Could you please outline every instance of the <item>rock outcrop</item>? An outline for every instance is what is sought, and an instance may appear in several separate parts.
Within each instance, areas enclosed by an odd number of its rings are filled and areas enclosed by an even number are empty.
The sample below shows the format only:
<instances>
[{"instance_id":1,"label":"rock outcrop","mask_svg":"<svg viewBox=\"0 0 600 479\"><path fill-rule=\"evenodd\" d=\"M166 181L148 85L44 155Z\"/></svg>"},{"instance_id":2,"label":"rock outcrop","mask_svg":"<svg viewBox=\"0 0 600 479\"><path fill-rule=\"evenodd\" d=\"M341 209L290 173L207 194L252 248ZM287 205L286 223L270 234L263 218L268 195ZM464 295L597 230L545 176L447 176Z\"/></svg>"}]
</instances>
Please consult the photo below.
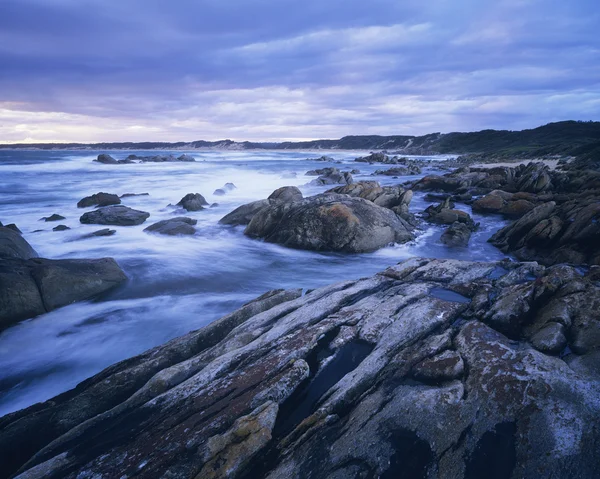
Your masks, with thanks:
<instances>
[{"instance_id":1,"label":"rock outcrop","mask_svg":"<svg viewBox=\"0 0 600 479\"><path fill-rule=\"evenodd\" d=\"M492 236L489 241L504 252L511 253L521 260L533 260L546 264L565 262L579 264L600 264L600 251L598 247L600 243L600 202L597 197L593 196L585 199L577 199L569 200L559 205L554 201L550 201L537 206L515 222L502 229Z\"/></svg>"},{"instance_id":2,"label":"rock outcrop","mask_svg":"<svg viewBox=\"0 0 600 479\"><path fill-rule=\"evenodd\" d=\"M193 226L197 224L197 220L186 217L176 217L160 221L151 225L144 229L143 231L159 233L160 234L173 236L178 235L193 235L197 230Z\"/></svg>"},{"instance_id":3,"label":"rock outcrop","mask_svg":"<svg viewBox=\"0 0 600 479\"><path fill-rule=\"evenodd\" d=\"M84 213L80 218L80 222L84 224L97 224L106 225L129 226L142 224L151 215L148 213L143 211L137 210L121 205L117 205L115 206L111 206L101 207L95 210Z\"/></svg>"},{"instance_id":4,"label":"rock outcrop","mask_svg":"<svg viewBox=\"0 0 600 479\"><path fill-rule=\"evenodd\" d=\"M600 346L600 287L568 266L550 268L514 263L494 264L412 258L373 277L322 287L302 296L300 291L274 291L206 327L113 366L54 399L8 415L0 420L0 458L5 474L23 478L69 479L79 477L275 478L462 477L594 477L600 467L600 456L596 447L600 418L600 380L598 368L593 368ZM557 354L563 336L570 347ZM533 270L534 278L523 281Z\"/></svg>"},{"instance_id":5,"label":"rock outcrop","mask_svg":"<svg viewBox=\"0 0 600 479\"><path fill-rule=\"evenodd\" d=\"M112 258L92 259L72 259L52 260L39 258L31 246L16 232L0 227L0 331L21 320L33 317L69 304L94 297L117 286L127 279L125 274Z\"/></svg>"},{"instance_id":6,"label":"rock outcrop","mask_svg":"<svg viewBox=\"0 0 600 479\"><path fill-rule=\"evenodd\" d=\"M262 209L271 205L298 201L304 199L301 192L296 186L285 186L275 190L266 200L259 200L239 207L228 214L219 221L222 224L234 226L241 225L247 225L256 214Z\"/></svg>"},{"instance_id":7,"label":"rock outcrop","mask_svg":"<svg viewBox=\"0 0 600 479\"><path fill-rule=\"evenodd\" d=\"M296 202L271 204L261 209L253 216L244 233L248 236L294 248L322 251L333 251L356 253L373 251L394 242L403 243L413 239L411 226L390 210L377 206L372 202L364 199L329 193L308 198Z\"/></svg>"}]
</instances>

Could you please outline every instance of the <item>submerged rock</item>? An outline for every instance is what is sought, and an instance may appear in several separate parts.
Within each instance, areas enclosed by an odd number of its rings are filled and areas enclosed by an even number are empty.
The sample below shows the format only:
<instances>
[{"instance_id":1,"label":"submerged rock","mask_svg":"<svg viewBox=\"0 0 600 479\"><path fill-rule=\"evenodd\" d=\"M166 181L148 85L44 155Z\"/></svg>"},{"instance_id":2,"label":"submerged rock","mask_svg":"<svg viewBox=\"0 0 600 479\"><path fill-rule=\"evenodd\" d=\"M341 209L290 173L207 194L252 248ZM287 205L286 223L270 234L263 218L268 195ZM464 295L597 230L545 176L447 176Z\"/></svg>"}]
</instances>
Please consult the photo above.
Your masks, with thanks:
<instances>
[{"instance_id":1,"label":"submerged rock","mask_svg":"<svg viewBox=\"0 0 600 479\"><path fill-rule=\"evenodd\" d=\"M48 217L44 217L40 219L46 222L51 222L58 221L66 219L65 217L58 214L52 214L52 215Z\"/></svg>"},{"instance_id":2,"label":"submerged rock","mask_svg":"<svg viewBox=\"0 0 600 479\"><path fill-rule=\"evenodd\" d=\"M111 206L101 207L95 210L83 214L80 219L80 222L84 224L98 224L107 225L130 226L142 224L150 215L149 213L137 210L121 205Z\"/></svg>"},{"instance_id":3,"label":"submerged rock","mask_svg":"<svg viewBox=\"0 0 600 479\"><path fill-rule=\"evenodd\" d=\"M197 220L186 217L178 217L160 221L144 229L144 231L150 232L154 232L166 235L193 235L197 230L193 227L197 224Z\"/></svg>"},{"instance_id":4,"label":"submerged rock","mask_svg":"<svg viewBox=\"0 0 600 479\"><path fill-rule=\"evenodd\" d=\"M177 205L177 206L181 206L188 211L199 211L204 209L204 206L208 206L209 204L206 200L201 194L197 193L189 193L183 197Z\"/></svg>"},{"instance_id":5,"label":"submerged rock","mask_svg":"<svg viewBox=\"0 0 600 479\"><path fill-rule=\"evenodd\" d=\"M121 200L118 195L101 192L87 197L80 200L77 204L77 208L85 208L93 206L97 206L101 207L121 204Z\"/></svg>"},{"instance_id":6,"label":"submerged rock","mask_svg":"<svg viewBox=\"0 0 600 479\"><path fill-rule=\"evenodd\" d=\"M80 384L75 390L5 417L0 422L0 460L7 475L18 473L24 478L120 477L134 473L137 477L314 479L380 477L595 477L600 461L593 446L600 423L598 350L561 359L530 347L521 329L512 339L485 323L485 311L518 284L499 285L499 279L490 279L498 264L412 258L372 277L325 286L302 296L300 291L274 291L212 324L115 365ZM547 286L528 297L531 313L548 301L560 300L569 283L556 282L558 272L542 270L539 280ZM599 286L582 278L586 302L577 303L573 312L598 324ZM431 295L433 287L468 295L473 301L464 303ZM573 321L566 337L576 336L578 325ZM530 324L529 312L524 314L515 324ZM539 288L537 280L520 286ZM503 263L508 269L522 267Z\"/></svg>"},{"instance_id":7,"label":"submerged rock","mask_svg":"<svg viewBox=\"0 0 600 479\"><path fill-rule=\"evenodd\" d=\"M295 248L323 251L336 251L354 253L373 251L393 242L403 243L413 239L410 226L391 211L361 198L354 198L344 195L324 194L289 203L271 204L261 209L253 216L244 233L249 236Z\"/></svg>"},{"instance_id":8,"label":"submerged rock","mask_svg":"<svg viewBox=\"0 0 600 479\"><path fill-rule=\"evenodd\" d=\"M225 195L228 191L231 191L238 188L232 183L226 183L222 188L216 189L213 193L213 195L221 196Z\"/></svg>"},{"instance_id":9,"label":"submerged rock","mask_svg":"<svg viewBox=\"0 0 600 479\"><path fill-rule=\"evenodd\" d=\"M112 230L108 228L98 230L94 232L84 235L80 238L84 239L91 238L95 237L110 236L114 235L116 232L116 230Z\"/></svg>"},{"instance_id":10,"label":"submerged rock","mask_svg":"<svg viewBox=\"0 0 600 479\"><path fill-rule=\"evenodd\" d=\"M61 231L70 230L71 228L65 225L61 224L62 225L58 225L52 229L54 230L52 231Z\"/></svg>"}]
</instances>

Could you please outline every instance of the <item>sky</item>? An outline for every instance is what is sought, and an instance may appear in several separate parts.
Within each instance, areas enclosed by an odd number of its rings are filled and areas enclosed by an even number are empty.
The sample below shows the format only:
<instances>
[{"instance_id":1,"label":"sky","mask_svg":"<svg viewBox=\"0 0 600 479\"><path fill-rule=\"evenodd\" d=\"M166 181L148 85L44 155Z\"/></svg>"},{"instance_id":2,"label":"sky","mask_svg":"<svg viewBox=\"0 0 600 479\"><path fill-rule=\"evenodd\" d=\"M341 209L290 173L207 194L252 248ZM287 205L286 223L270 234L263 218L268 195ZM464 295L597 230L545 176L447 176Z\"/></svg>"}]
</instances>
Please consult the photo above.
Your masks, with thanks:
<instances>
[{"instance_id":1,"label":"sky","mask_svg":"<svg viewBox=\"0 0 600 479\"><path fill-rule=\"evenodd\" d=\"M120 0L0 0L0 143L31 142L180 141L229 139L258 141L336 138L351 134L416 135L434 132L473 131L489 128L519 130L561 120L600 120L600 8L597 0Z\"/></svg>"}]
</instances>

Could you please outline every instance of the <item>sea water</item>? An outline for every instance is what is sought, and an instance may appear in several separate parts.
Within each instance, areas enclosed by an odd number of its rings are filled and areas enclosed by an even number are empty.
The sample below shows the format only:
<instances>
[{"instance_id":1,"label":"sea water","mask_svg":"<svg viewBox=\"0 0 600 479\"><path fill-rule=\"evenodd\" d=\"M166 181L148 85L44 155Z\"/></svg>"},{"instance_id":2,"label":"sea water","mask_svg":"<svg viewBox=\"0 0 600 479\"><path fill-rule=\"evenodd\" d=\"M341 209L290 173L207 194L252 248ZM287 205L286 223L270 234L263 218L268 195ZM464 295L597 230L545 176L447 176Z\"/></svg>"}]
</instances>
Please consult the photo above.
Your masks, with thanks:
<instances>
[{"instance_id":1,"label":"sea water","mask_svg":"<svg viewBox=\"0 0 600 479\"><path fill-rule=\"evenodd\" d=\"M245 237L242 228L219 225L218 220L240 205L267 197L276 187L297 185L305 196L321 193L332 186L312 186L308 184L314 177L304 176L308 170L333 166L345 171L360 169L354 180L377 180L383 185L398 184L418 177L370 176L374 171L388 167L354 162L354 158L369 152L329 151L109 151L118 160L130 155L191 154L197 162L181 162L105 165L93 161L101 151L29 151L0 150L0 222L16 224L41 257L56 259L114 257L130 279L126 284L98 300L77 303L20 323L0 333L0 416L50 398L114 363L205 325L269 290L283 288L314 288L339 281L369 276L411 256L419 256L495 262L505 256L486 241L505 222L499 217L472 215L482 226L472 237L468 248L450 248L440 242L443 227L424 224L414 242L386 247L374 253L353 255L295 250ZM142 226L110 227L118 232L113 236L84 239L80 237L107 226L79 224L79 216L92 208L80 209L76 206L79 199L101 191L121 195L127 193L150 193L122 199L124 205L152 214ZM142 231L151 223L176 216L190 216L198 221L196 234L189 237L169 237ZM199 193L217 206L190 213L175 206L186 193ZM416 193L410 206L411 213L421 212L428 206L423 193ZM237 188L221 197L212 193L226 183L234 183ZM39 219L57 213L67 219L49 224ZM341 163L313 161L325 153ZM55 233L51 228L63 223L72 229ZM425 168L422 175L437 171ZM469 206L456 205L471 213ZM431 160L443 157L418 157Z\"/></svg>"}]
</instances>

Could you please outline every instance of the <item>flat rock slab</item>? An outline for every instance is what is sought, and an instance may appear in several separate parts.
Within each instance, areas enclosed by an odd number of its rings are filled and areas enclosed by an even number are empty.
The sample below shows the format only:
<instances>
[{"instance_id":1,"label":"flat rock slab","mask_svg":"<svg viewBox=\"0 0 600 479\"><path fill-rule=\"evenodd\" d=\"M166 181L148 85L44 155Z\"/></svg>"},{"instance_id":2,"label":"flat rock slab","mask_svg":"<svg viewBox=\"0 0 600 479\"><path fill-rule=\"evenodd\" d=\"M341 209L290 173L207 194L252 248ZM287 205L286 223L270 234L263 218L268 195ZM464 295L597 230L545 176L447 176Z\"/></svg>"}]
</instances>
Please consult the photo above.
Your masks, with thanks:
<instances>
[{"instance_id":1,"label":"flat rock slab","mask_svg":"<svg viewBox=\"0 0 600 479\"><path fill-rule=\"evenodd\" d=\"M87 224L115 225L122 226L130 226L142 224L150 215L149 213L137 210L121 205L113 206L102 207L92 211L83 214L80 219L80 223Z\"/></svg>"},{"instance_id":2,"label":"flat rock slab","mask_svg":"<svg viewBox=\"0 0 600 479\"><path fill-rule=\"evenodd\" d=\"M197 224L197 220L186 217L178 217L160 221L144 229L143 231L160 233L161 234L174 236L177 235L193 235L196 230L193 226Z\"/></svg>"},{"instance_id":3,"label":"flat rock slab","mask_svg":"<svg viewBox=\"0 0 600 479\"><path fill-rule=\"evenodd\" d=\"M468 477L595 477L600 464L596 443L600 420L600 371L595 366L600 340L584 355L569 354L563 358L534 349L529 338L543 327L549 315L538 313L543 305L568 299L574 320L565 329L565 338L597 337L587 333L600 323L600 287L568 266L538 269L538 278L522 283L523 271L531 270L531 265L515 263L498 264L412 258L372 277L325 286L304 295L299 290L270 292L210 325L108 368L70 392L0 419L0 460L7 475L26 478L124 477L134 473L137 478L261 478ZM513 315L516 335L509 337L494 328L498 315ZM443 288L469 300L457 301L430 294ZM531 291L510 302L503 301L517 286ZM512 307L519 301L529 306Z\"/></svg>"}]
</instances>

